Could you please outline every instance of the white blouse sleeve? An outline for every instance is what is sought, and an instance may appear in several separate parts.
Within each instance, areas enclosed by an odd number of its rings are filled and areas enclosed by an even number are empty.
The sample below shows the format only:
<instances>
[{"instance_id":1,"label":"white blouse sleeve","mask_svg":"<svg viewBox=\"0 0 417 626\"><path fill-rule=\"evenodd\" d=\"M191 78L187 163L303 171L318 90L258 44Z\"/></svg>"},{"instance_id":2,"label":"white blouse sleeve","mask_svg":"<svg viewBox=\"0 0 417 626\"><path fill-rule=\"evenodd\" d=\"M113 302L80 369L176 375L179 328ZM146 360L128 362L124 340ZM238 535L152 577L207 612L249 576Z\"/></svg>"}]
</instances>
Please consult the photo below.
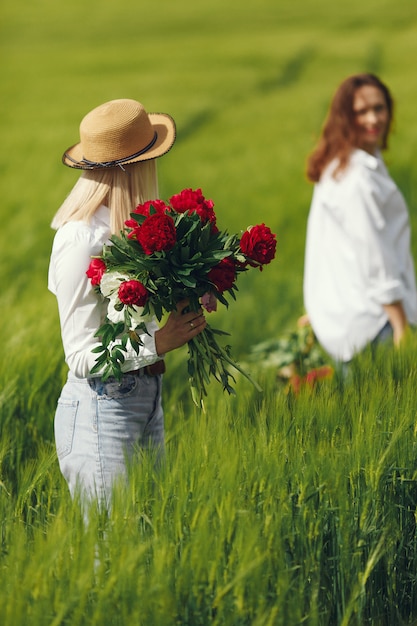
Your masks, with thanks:
<instances>
[{"instance_id":1,"label":"white blouse sleeve","mask_svg":"<svg viewBox=\"0 0 417 626\"><path fill-rule=\"evenodd\" d=\"M343 199L344 211L346 218L346 228L355 243L357 260L369 289L369 296L381 305L401 301L404 297L402 276L398 261L396 241L397 222L387 213L390 200L389 196L382 199L378 191L378 187L372 183L372 173L370 178L360 178L348 190ZM407 218L405 214L405 223Z\"/></svg>"},{"instance_id":2,"label":"white blouse sleeve","mask_svg":"<svg viewBox=\"0 0 417 626\"><path fill-rule=\"evenodd\" d=\"M92 353L92 349L101 344L94 335L103 322L106 314L106 301L95 291L86 275L86 271L93 255L97 255L101 252L102 243L95 240L94 235L87 225L77 222L71 222L62 227L55 236L51 257L49 273L49 288L56 295L57 299L65 359L72 373L79 378L88 377L98 355ZM149 334L140 335L143 342L138 355L131 347L127 353L125 362L122 367L123 371L130 371L155 362L160 358L156 352L154 335L159 326L154 321L147 325Z\"/></svg>"}]
</instances>

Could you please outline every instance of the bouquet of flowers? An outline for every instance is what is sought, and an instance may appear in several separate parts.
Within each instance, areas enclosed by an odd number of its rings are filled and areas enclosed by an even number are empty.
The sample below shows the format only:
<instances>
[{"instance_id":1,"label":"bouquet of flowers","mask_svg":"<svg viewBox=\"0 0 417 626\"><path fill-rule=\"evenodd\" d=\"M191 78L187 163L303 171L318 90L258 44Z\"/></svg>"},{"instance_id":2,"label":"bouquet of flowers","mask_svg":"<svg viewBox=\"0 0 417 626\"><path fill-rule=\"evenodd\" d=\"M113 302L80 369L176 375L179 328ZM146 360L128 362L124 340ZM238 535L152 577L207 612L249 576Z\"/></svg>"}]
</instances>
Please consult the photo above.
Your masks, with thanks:
<instances>
[{"instance_id":1,"label":"bouquet of flowers","mask_svg":"<svg viewBox=\"0 0 417 626\"><path fill-rule=\"evenodd\" d=\"M328 364L328 358L318 343L311 326L305 316L298 319L296 329L289 332L280 337L265 341L251 348L251 360L263 363L265 367L277 367L277 376L279 381L287 381L286 392L292 391L297 396L303 387L310 389L314 388L319 381L331 379L334 373L333 367Z\"/></svg>"},{"instance_id":2,"label":"bouquet of flowers","mask_svg":"<svg viewBox=\"0 0 417 626\"><path fill-rule=\"evenodd\" d=\"M203 196L201 190L185 189L170 198L169 203L157 199L137 206L119 236L113 235L100 256L92 259L87 274L95 288L109 300L107 318L96 334L102 344L93 350L99 355L91 373L100 372L104 379L112 376L120 378L128 342L138 354L141 344L139 335L146 332L146 322L155 317L160 321L164 314L175 310L178 302L187 298L191 310L197 311L202 306L209 312L215 310L218 302L228 307L228 297L236 299L238 275L252 267L261 269L275 257L276 237L265 224L250 227L240 236L223 233L217 228L214 203ZM228 367L239 371L257 385L232 359L229 346L223 347L217 341L217 336L227 334L207 324L204 330L188 342L188 373L194 402L200 407L207 392L206 387L212 377L219 382L228 393L234 393L231 383L234 379Z\"/></svg>"}]
</instances>

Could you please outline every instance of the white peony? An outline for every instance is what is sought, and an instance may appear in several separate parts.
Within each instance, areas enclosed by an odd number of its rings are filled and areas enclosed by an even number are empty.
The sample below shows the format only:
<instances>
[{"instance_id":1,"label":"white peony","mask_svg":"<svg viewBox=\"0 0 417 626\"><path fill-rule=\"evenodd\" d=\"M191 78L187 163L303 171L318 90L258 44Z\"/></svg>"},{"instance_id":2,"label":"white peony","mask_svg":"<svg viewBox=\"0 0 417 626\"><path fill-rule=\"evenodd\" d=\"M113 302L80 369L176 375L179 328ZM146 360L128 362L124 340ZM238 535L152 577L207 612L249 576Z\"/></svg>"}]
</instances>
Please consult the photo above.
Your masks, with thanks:
<instances>
[{"instance_id":1,"label":"white peony","mask_svg":"<svg viewBox=\"0 0 417 626\"><path fill-rule=\"evenodd\" d=\"M100 286L100 290L104 297L111 298L115 292L116 294L116 298L121 283L125 281L130 280L129 276L116 271L112 272L105 272L101 279Z\"/></svg>"}]
</instances>

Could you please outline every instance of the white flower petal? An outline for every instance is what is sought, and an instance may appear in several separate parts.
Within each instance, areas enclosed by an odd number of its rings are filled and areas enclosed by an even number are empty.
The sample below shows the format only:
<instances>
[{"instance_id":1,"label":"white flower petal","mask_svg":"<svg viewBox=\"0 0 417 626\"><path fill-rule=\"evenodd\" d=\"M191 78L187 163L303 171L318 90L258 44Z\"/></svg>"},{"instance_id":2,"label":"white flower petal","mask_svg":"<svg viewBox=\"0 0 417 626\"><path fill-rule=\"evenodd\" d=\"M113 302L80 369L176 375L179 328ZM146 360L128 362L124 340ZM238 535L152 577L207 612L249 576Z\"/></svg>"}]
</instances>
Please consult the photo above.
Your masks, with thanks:
<instances>
[{"instance_id":1,"label":"white flower petal","mask_svg":"<svg viewBox=\"0 0 417 626\"><path fill-rule=\"evenodd\" d=\"M125 281L130 280L130 276L117 272L105 272L102 277L100 285L100 290L104 297L109 297L115 292L117 293L121 283Z\"/></svg>"},{"instance_id":2,"label":"white flower petal","mask_svg":"<svg viewBox=\"0 0 417 626\"><path fill-rule=\"evenodd\" d=\"M115 308L115 304L119 301L111 299L109 302L107 311L107 315L108 319L114 323L122 322L124 319L124 308L120 311Z\"/></svg>"}]
</instances>

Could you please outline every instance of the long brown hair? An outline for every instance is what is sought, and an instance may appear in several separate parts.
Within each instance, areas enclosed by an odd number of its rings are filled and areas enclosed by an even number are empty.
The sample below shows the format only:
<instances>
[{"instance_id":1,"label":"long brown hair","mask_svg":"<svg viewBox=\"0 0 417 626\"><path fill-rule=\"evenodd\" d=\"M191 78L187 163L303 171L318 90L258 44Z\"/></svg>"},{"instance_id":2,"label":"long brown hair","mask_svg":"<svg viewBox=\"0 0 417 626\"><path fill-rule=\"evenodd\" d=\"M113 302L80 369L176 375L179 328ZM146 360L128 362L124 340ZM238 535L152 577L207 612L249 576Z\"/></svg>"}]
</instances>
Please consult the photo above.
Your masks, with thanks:
<instances>
[{"instance_id":1,"label":"long brown hair","mask_svg":"<svg viewBox=\"0 0 417 626\"><path fill-rule=\"evenodd\" d=\"M382 149L386 149L388 145L388 137L393 116L393 99L387 86L375 75L368 73L364 73L351 76L344 80L338 88L334 96L317 145L315 149L309 157L307 163L307 176L311 182L315 182L319 180L324 169L330 161L337 158L339 162L334 174L343 170L347 165L352 148L357 145L357 136L354 121L353 103L355 94L358 88L367 85L376 87L384 94L389 114L389 120L386 131L382 140Z\"/></svg>"}]
</instances>

